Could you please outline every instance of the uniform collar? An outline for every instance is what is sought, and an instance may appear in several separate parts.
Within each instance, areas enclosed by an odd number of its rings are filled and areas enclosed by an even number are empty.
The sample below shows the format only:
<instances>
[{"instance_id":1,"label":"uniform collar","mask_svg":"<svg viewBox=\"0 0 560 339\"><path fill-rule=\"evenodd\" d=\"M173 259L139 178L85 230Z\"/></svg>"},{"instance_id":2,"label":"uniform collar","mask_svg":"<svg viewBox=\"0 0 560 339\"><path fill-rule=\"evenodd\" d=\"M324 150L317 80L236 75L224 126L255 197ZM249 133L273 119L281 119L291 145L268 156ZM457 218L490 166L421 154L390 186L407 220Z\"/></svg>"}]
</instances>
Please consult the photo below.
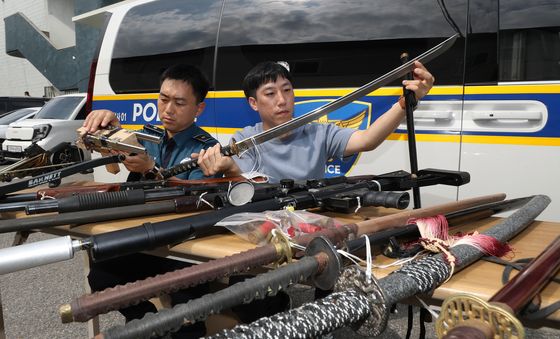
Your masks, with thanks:
<instances>
[{"instance_id":1,"label":"uniform collar","mask_svg":"<svg viewBox=\"0 0 560 339\"><path fill-rule=\"evenodd\" d=\"M177 146L183 146L194 136L198 133L199 133L200 128L194 123L193 124L184 130L177 133L172 137ZM166 133L164 137L164 141L168 142L169 138Z\"/></svg>"}]
</instances>

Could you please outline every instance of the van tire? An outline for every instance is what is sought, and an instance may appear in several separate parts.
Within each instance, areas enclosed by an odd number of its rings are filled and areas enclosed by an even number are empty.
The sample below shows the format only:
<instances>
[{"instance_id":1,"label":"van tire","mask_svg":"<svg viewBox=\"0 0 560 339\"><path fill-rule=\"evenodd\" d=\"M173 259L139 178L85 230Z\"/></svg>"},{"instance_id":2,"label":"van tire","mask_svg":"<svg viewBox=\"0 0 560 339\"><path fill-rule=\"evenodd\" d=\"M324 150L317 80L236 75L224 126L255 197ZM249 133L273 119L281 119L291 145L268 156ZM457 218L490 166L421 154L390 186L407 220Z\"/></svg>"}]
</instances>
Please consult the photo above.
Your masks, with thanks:
<instances>
[{"instance_id":1,"label":"van tire","mask_svg":"<svg viewBox=\"0 0 560 339\"><path fill-rule=\"evenodd\" d=\"M54 152L51 157L51 162L53 165L58 164L62 164L66 163L75 162L75 161L80 162L82 158L80 150L73 146L69 146Z\"/></svg>"}]
</instances>

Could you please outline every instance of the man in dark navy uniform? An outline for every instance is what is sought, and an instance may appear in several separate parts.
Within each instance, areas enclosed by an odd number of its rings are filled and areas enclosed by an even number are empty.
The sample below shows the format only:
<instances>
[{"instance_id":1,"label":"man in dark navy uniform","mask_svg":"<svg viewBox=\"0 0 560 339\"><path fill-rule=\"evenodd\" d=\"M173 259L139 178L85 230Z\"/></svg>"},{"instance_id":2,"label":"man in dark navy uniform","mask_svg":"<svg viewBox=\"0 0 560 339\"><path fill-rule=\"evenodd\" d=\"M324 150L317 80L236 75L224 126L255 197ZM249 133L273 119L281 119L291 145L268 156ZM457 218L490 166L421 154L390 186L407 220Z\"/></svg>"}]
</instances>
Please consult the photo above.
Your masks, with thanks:
<instances>
[{"instance_id":1,"label":"man in dark navy uniform","mask_svg":"<svg viewBox=\"0 0 560 339\"><path fill-rule=\"evenodd\" d=\"M123 163L128 170L139 174L138 179L143 175L149 177L160 167L165 168L171 167L190 157L192 153L198 153L202 150L214 145L218 142L209 134L203 130L194 123L197 117L201 115L205 108L204 100L209 88L209 83L201 72L195 67L188 65L175 65L166 70L160 78L160 90L158 98L158 116L164 128L163 142L159 145L151 142L141 142L146 149L148 154L127 155ZM83 125L90 133L97 131L101 127L105 127L109 125L120 126L117 116L109 110L95 110L88 115ZM182 179L200 179L205 176L199 168L177 175Z\"/></svg>"},{"instance_id":2,"label":"man in dark navy uniform","mask_svg":"<svg viewBox=\"0 0 560 339\"><path fill-rule=\"evenodd\" d=\"M166 70L160 78L160 90L158 98L158 115L164 128L163 132L163 141L160 145L148 142L143 142L148 154L127 155L124 164L131 173L130 179L153 179L160 167L165 168L172 167L191 155L216 144L216 140L193 122L202 113L205 107L204 101L210 85L198 68L187 65L175 65ZM186 263L139 253L92 264L88 279L93 292L164 273L188 266ZM98 128L110 125L119 126L120 124L115 114L107 110L98 110L90 112L83 125L90 132L95 132ZM207 293L207 284L170 294L172 305L183 303ZM146 312L157 312L153 303L146 301L120 310L128 321L143 317ZM192 326L184 327L172 336L178 338L196 338L205 335L205 326L202 321ZM177 176L182 179L202 179L204 175L198 168Z\"/></svg>"}]
</instances>

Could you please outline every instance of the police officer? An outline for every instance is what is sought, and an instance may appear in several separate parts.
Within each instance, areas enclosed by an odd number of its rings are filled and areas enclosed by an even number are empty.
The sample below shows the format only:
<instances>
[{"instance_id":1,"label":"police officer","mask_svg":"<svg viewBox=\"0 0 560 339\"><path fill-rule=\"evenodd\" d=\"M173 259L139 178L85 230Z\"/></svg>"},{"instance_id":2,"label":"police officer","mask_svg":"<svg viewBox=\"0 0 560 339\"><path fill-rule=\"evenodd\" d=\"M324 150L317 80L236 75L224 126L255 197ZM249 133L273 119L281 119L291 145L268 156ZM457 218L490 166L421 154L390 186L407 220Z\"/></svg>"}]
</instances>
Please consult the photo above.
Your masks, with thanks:
<instances>
[{"instance_id":1,"label":"police officer","mask_svg":"<svg viewBox=\"0 0 560 339\"><path fill-rule=\"evenodd\" d=\"M142 142L148 154L127 155L123 163L128 170L139 174L136 178L143 176L147 179L152 179L159 168L168 168L180 163L184 159L190 157L192 153L198 153L202 150L214 145L218 142L210 135L195 124L195 119L202 114L205 108L204 100L209 88L209 83L201 72L195 67L188 65L175 65L166 70L160 78L160 90L158 98L158 116L164 128L163 142L159 144L148 142ZM119 121L114 112L107 110L95 110L88 115L83 125L91 134L101 128L109 125L120 126ZM183 179L200 179L205 176L200 169L196 169L180 174L176 177Z\"/></svg>"},{"instance_id":2,"label":"police officer","mask_svg":"<svg viewBox=\"0 0 560 339\"><path fill-rule=\"evenodd\" d=\"M161 167L166 168L171 167L201 150L215 145L217 141L195 124L195 120L203 111L205 107L204 101L210 85L198 68L187 65L175 65L166 70L160 78L160 90L158 98L158 115L164 128L161 132L164 140L161 144L143 142L148 154L128 154L123 163L131 173L130 179L153 179ZM97 291L189 266L186 263L139 253L98 263L92 263L88 280L93 291ZM108 110L96 110L89 114L83 125L90 133L108 125L119 126L119 121L115 114ZM184 303L193 298L200 297L208 292L206 284L170 294L172 305ZM146 301L120 310L128 321L143 317L146 312L156 312L155 306ZM174 334L173 337L182 338L197 338L205 334L205 327L203 321L191 326L182 328L180 332ZM178 175L179 179L202 179L204 175L198 168Z\"/></svg>"}]
</instances>

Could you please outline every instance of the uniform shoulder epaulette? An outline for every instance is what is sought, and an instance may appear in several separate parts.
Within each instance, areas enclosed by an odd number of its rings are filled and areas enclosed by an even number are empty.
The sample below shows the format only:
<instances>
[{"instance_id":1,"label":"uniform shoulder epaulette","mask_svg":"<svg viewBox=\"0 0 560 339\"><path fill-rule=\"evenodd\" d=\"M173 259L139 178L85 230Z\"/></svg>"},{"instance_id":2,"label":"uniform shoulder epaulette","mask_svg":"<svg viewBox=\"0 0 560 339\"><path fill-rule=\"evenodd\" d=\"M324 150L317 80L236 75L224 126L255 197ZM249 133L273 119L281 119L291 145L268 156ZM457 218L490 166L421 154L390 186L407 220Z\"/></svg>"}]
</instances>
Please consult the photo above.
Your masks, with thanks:
<instances>
[{"instance_id":1,"label":"uniform shoulder epaulette","mask_svg":"<svg viewBox=\"0 0 560 339\"><path fill-rule=\"evenodd\" d=\"M150 124L146 124L144 127L144 131L149 134L155 135L161 137L163 137L165 134L165 129L162 128L158 126Z\"/></svg>"},{"instance_id":2,"label":"uniform shoulder epaulette","mask_svg":"<svg viewBox=\"0 0 560 339\"><path fill-rule=\"evenodd\" d=\"M194 135L192 138L200 142L205 143L210 142L214 140L210 135L204 134L196 134L198 135Z\"/></svg>"}]
</instances>

